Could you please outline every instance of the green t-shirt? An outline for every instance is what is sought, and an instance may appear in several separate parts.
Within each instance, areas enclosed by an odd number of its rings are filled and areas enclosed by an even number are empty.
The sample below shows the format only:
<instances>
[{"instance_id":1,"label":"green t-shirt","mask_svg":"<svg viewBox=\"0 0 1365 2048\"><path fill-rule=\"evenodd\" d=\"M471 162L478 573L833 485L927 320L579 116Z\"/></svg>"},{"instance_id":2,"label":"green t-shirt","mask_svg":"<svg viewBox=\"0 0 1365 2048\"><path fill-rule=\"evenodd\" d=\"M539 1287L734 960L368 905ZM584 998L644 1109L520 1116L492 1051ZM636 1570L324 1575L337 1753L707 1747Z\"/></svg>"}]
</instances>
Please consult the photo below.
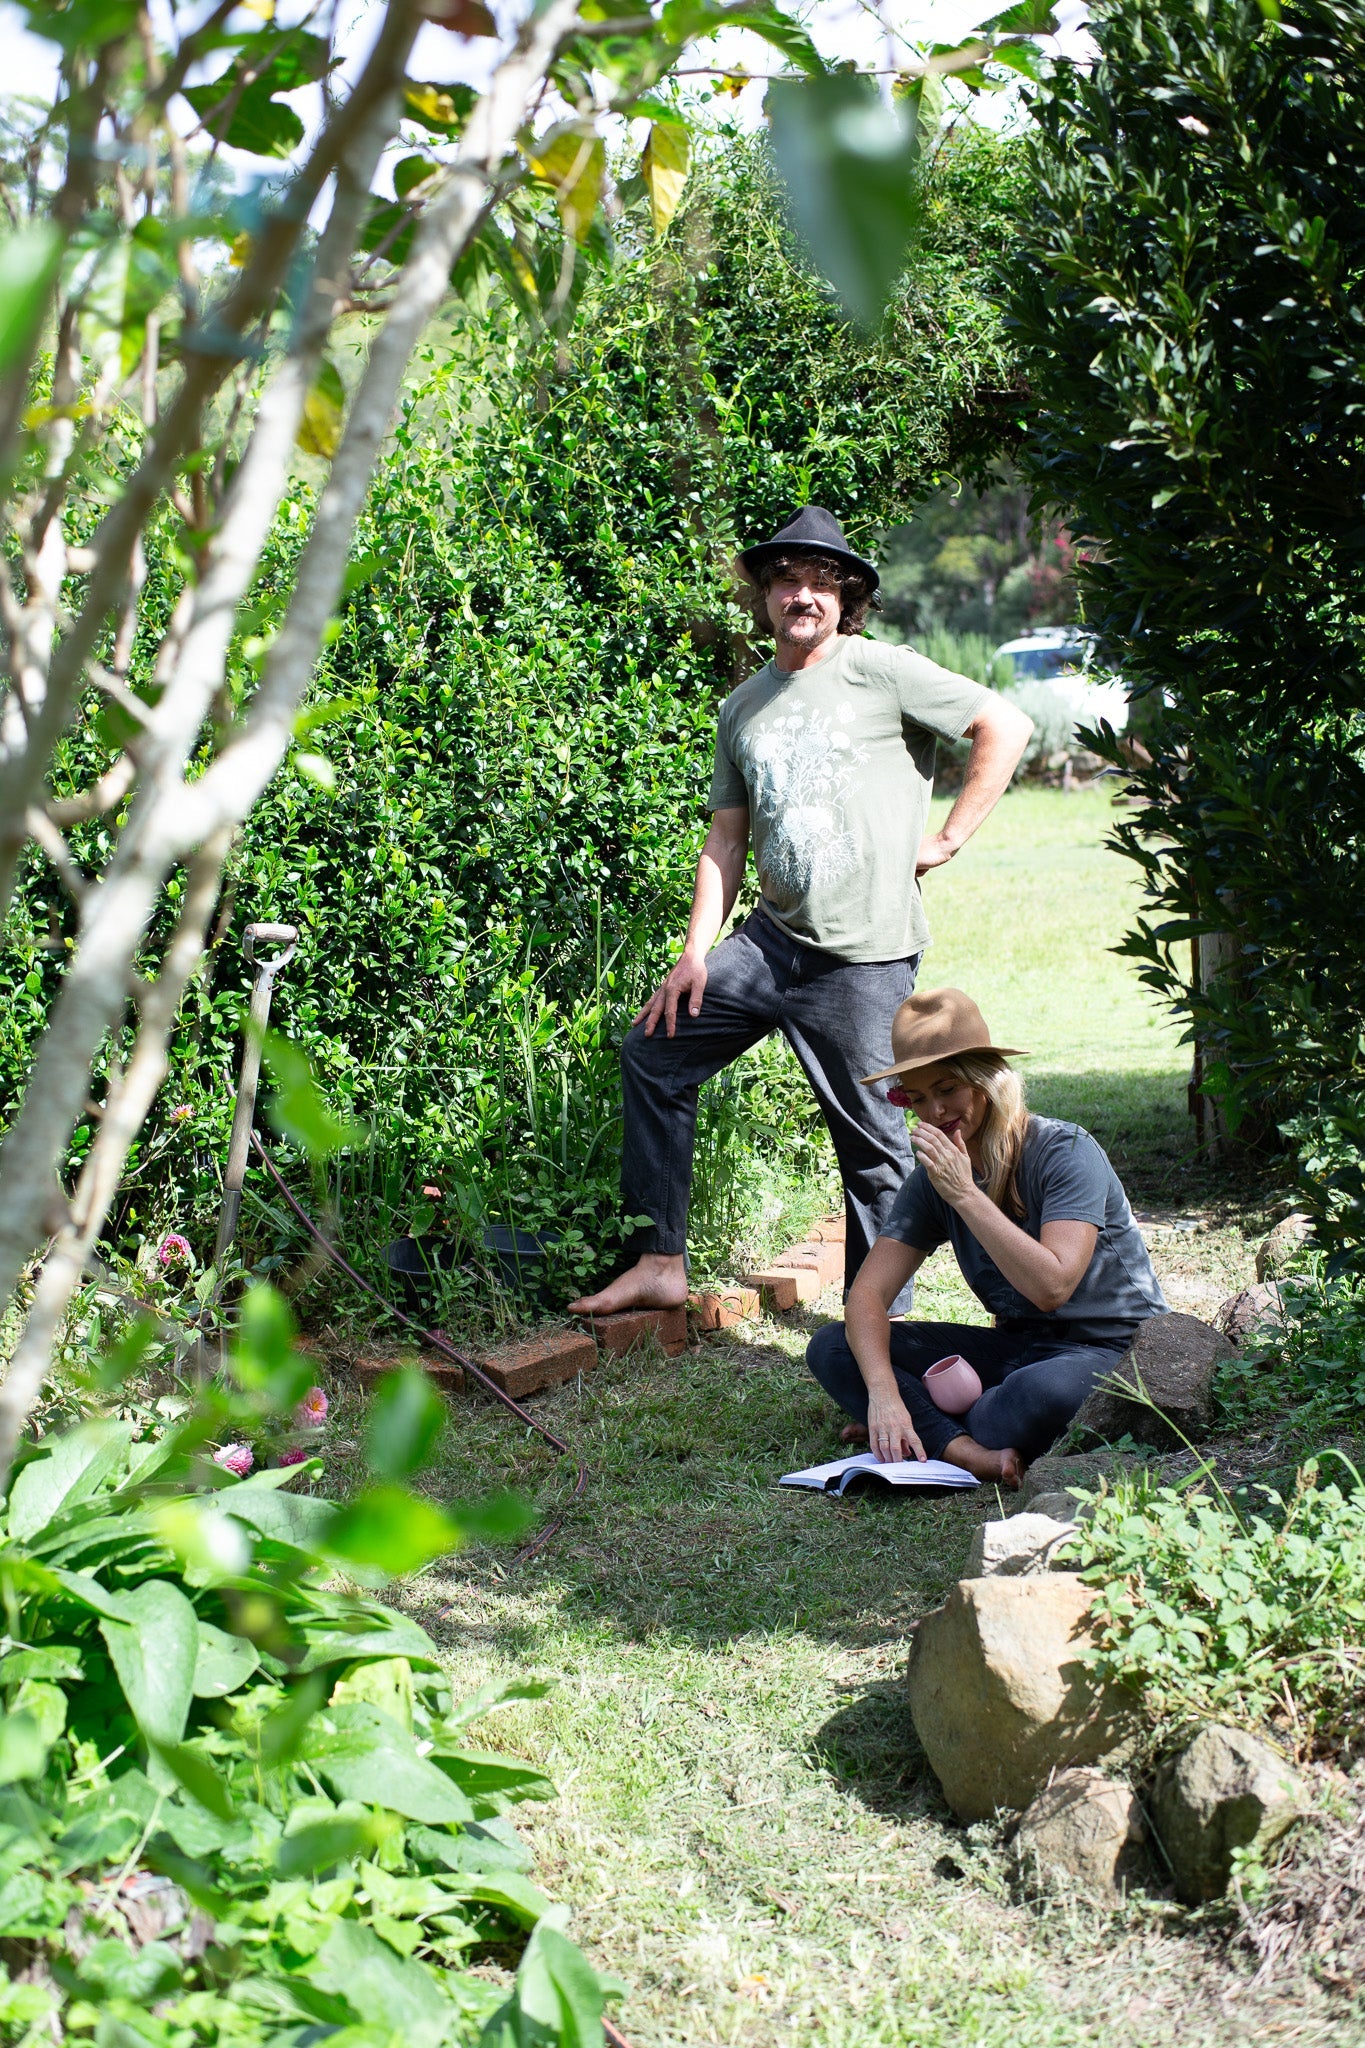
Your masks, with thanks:
<instances>
[{"instance_id":1,"label":"green t-shirt","mask_svg":"<svg viewBox=\"0 0 1365 2048\"><path fill-rule=\"evenodd\" d=\"M766 909L795 939L853 962L898 959L921 951L929 938L914 868L932 793L935 738L959 739L991 693L908 648L842 635L823 662L792 674L770 663L731 692L720 709L710 810L748 806L755 861Z\"/></svg>"}]
</instances>

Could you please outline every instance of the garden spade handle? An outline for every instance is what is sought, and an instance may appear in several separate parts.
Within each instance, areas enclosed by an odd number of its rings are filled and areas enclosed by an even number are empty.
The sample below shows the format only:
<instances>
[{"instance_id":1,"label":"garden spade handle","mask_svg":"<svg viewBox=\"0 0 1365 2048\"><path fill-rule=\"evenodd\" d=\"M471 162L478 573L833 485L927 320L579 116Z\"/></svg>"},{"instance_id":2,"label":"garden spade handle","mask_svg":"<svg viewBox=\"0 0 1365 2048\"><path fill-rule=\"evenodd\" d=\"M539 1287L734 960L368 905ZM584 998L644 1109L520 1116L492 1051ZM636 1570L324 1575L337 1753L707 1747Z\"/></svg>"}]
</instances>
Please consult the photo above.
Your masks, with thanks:
<instances>
[{"instance_id":1,"label":"garden spade handle","mask_svg":"<svg viewBox=\"0 0 1365 2048\"><path fill-rule=\"evenodd\" d=\"M246 926L243 941L244 960L257 969L250 1007L224 1183L224 1190L213 1260L221 1282L223 1261L235 1235L242 1199L242 1189L255 1106L263 1042L270 1011L275 977L297 951L298 931L293 925L256 923ZM284 949L268 959L257 958L257 943L281 945Z\"/></svg>"}]
</instances>

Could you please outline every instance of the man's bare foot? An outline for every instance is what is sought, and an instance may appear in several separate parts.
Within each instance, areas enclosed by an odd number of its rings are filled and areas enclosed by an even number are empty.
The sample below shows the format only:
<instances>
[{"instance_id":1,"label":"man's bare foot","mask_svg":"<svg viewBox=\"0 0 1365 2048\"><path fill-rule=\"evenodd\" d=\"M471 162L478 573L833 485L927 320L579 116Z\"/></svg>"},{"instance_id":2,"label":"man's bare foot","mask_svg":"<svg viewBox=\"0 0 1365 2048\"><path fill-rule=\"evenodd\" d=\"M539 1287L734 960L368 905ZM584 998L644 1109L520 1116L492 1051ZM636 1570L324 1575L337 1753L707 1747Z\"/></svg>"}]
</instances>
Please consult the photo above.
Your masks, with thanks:
<instances>
[{"instance_id":1,"label":"man's bare foot","mask_svg":"<svg viewBox=\"0 0 1365 2048\"><path fill-rule=\"evenodd\" d=\"M569 1313L580 1316L605 1316L639 1308L670 1309L685 1305L687 1297L687 1278L683 1255L645 1254L626 1272L595 1294L580 1298L569 1304Z\"/></svg>"},{"instance_id":2,"label":"man's bare foot","mask_svg":"<svg viewBox=\"0 0 1365 2048\"><path fill-rule=\"evenodd\" d=\"M867 1444L869 1440L869 1430L867 1425L855 1422L851 1422L842 1429L839 1434L839 1442L846 1444Z\"/></svg>"},{"instance_id":3,"label":"man's bare foot","mask_svg":"<svg viewBox=\"0 0 1365 2048\"><path fill-rule=\"evenodd\" d=\"M1011 1490L1018 1490L1023 1477L1024 1465L1019 1453L1013 1448L989 1450L964 1433L952 1440L942 1453L943 1460L959 1466L983 1481L993 1481Z\"/></svg>"}]
</instances>

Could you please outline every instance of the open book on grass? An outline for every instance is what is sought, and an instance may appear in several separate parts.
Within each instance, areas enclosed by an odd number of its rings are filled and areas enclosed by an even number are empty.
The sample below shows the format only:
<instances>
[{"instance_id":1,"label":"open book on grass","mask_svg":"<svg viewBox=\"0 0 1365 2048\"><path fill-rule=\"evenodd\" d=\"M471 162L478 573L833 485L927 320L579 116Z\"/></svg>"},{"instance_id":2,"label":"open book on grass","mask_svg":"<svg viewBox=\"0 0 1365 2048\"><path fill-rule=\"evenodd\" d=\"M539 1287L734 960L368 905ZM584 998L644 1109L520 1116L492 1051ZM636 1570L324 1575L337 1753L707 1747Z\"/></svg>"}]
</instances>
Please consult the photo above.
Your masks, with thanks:
<instances>
[{"instance_id":1,"label":"open book on grass","mask_svg":"<svg viewBox=\"0 0 1365 2048\"><path fill-rule=\"evenodd\" d=\"M870 1451L782 1476L780 1484L842 1495L854 1484L870 1478L894 1487L936 1487L971 1488L980 1483L974 1476L959 1466L933 1459L880 1463Z\"/></svg>"}]
</instances>

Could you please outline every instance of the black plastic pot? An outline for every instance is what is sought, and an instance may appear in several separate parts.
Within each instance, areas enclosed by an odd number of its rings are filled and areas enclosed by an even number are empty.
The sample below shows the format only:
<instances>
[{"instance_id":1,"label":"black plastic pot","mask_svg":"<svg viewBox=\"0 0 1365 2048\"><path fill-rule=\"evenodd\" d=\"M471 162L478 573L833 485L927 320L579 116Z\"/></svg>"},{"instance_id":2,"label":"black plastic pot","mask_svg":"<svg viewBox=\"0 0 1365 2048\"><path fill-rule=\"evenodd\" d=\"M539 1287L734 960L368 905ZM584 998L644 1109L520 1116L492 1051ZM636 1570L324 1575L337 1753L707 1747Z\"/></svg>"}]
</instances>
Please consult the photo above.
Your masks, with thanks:
<instances>
[{"instance_id":1,"label":"black plastic pot","mask_svg":"<svg viewBox=\"0 0 1365 2048\"><path fill-rule=\"evenodd\" d=\"M509 1291L552 1309L562 1305L547 1289L546 1266L548 1256L559 1242L557 1233L531 1233L512 1229L502 1225L486 1225L483 1232L484 1249L493 1255L503 1284Z\"/></svg>"},{"instance_id":2,"label":"black plastic pot","mask_svg":"<svg viewBox=\"0 0 1365 2048\"><path fill-rule=\"evenodd\" d=\"M426 1317L434 1307L439 1289L439 1276L456 1265L456 1245L454 1240L431 1232L418 1237L404 1237L390 1242L386 1252L386 1264L397 1285L401 1305L411 1316Z\"/></svg>"}]
</instances>

